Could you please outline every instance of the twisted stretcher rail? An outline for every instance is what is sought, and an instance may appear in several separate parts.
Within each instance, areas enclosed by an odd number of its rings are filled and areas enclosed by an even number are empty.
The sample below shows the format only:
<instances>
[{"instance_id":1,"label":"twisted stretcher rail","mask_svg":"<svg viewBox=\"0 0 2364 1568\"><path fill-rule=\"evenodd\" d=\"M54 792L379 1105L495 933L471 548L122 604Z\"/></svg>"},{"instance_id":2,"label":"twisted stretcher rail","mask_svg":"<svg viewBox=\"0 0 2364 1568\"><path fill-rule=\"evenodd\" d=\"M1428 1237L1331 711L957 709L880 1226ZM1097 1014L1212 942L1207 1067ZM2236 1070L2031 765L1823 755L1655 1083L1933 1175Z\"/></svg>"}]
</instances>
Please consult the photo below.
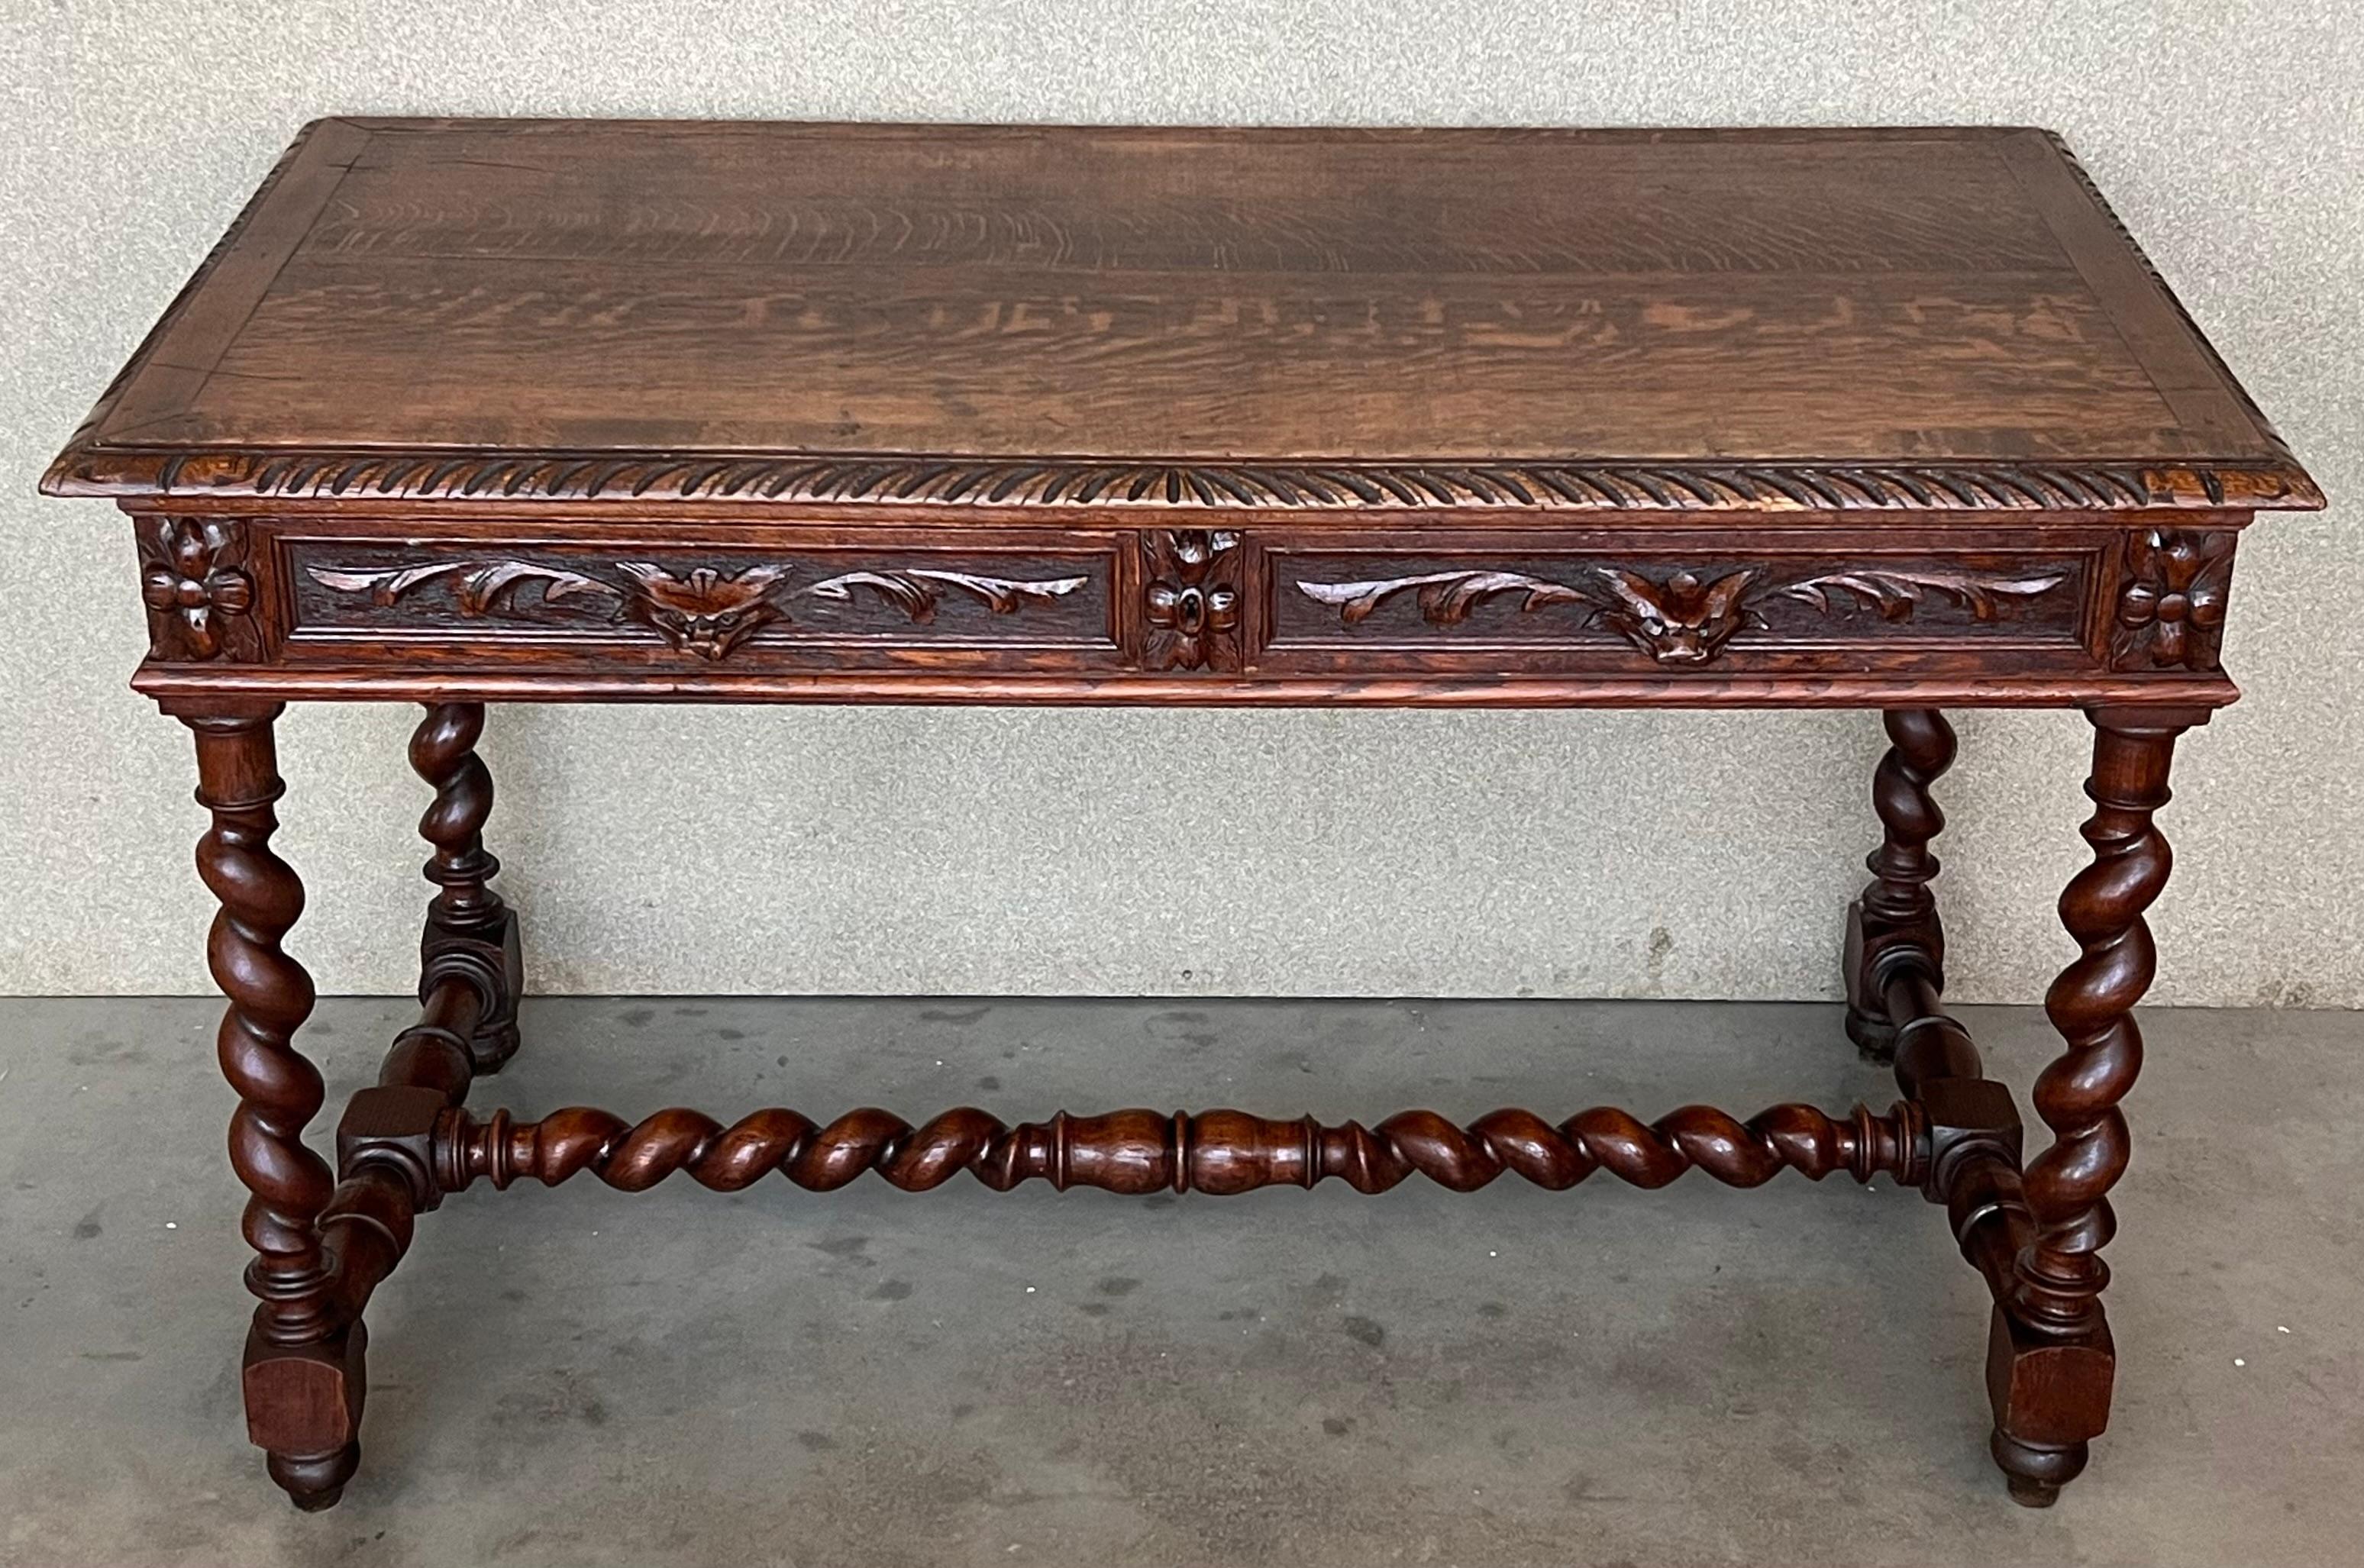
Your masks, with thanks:
<instances>
[{"instance_id":1,"label":"twisted stretcher rail","mask_svg":"<svg viewBox=\"0 0 2364 1568\"><path fill-rule=\"evenodd\" d=\"M1659 1188L1695 1167L1727 1185L1756 1187L1788 1168L1816 1180L1843 1170L1862 1183L1883 1172L1910 1185L1923 1180L1928 1162L1927 1125L1915 1107L1902 1103L1882 1116L1859 1106L1843 1119L1795 1104L1777 1106L1744 1121L1710 1106L1684 1106L1650 1124L1615 1107L1589 1108L1556 1125L1526 1109L1497 1109L1463 1128L1429 1110L1408 1110L1372 1126L1262 1118L1232 1109L1172 1115L1141 1108L1009 1126L980 1108L955 1107L917 1128L883 1109L857 1108L823 1126L789 1108L761 1108L727 1127L692 1109L663 1109L633 1125L605 1110L570 1106L536 1122L517 1122L499 1110L481 1123L456 1107L437 1119L430 1157L437 1186L454 1193L483 1178L502 1188L523 1177L554 1185L587 1170L618 1190L641 1192L680 1171L708 1189L737 1192L775 1171L801 1187L828 1192L872 1170L903 1191L930 1191L965 1170L997 1192L1031 1179L1141 1195L1166 1188L1221 1195L1339 1178L1366 1195L1388 1191L1416 1173L1455 1191L1476 1191L1509 1171L1552 1191L1572 1187L1600 1170L1638 1187Z\"/></svg>"}]
</instances>

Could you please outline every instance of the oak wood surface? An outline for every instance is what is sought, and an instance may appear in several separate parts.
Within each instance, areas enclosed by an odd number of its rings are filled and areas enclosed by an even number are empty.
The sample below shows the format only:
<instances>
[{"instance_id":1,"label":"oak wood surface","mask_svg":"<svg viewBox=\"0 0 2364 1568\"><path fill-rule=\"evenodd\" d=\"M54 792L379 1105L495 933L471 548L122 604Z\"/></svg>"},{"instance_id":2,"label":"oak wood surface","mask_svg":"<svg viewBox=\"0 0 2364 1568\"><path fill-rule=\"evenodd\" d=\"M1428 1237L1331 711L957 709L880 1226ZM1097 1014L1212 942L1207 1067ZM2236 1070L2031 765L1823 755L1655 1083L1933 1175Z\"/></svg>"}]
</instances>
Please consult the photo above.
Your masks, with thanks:
<instances>
[{"instance_id":1,"label":"oak wood surface","mask_svg":"<svg viewBox=\"0 0 2364 1568\"><path fill-rule=\"evenodd\" d=\"M1706 131L1261 130L340 119L314 124L49 474L49 488L74 494L861 501L884 518L960 505L1346 507L1929 508L2317 506L2320 497L2051 136L2016 128Z\"/></svg>"},{"instance_id":2,"label":"oak wood surface","mask_svg":"<svg viewBox=\"0 0 2364 1568\"><path fill-rule=\"evenodd\" d=\"M2143 917L2169 864L2157 828L2174 739L2238 695L2221 663L2238 539L2257 510L2322 501L2057 139L2038 131L1287 131L336 120L309 127L49 473L52 492L112 495L130 516L150 652L134 684L196 731L222 1037L259 1306L243 1373L251 1433L299 1507L332 1505L359 1462L368 1301L446 1192L584 1173L634 1191L675 1172L729 1189L771 1172L824 1189L870 1171L916 1191L950 1178L1221 1192L1333 1176L1377 1192L1416 1173L1466 1191L1511 1172L1556 1189L1603 1169L1630 1183L1889 1173L1940 1205L1995 1301L1987 1366L1994 1455L2021 1502L2051 1503L2105 1427L2116 1365L2102 1296L2152 946ZM494 890L482 703L517 700L1884 707L1890 746L1872 786L1882 838L1846 939L1849 1031L1892 1062L1904 1100L1887 1114L1681 1107L1652 1123L1600 1107L1556 1123L1511 1108L1463 1126L1418 1110L1370 1126L1142 1110L1016 1124L966 1106L917 1127L874 1108L820 1126L794 1111L470 1117L461 1101L518 1047L519 917ZM274 853L273 721L287 699L421 701L410 761L432 790L419 1017L340 1122L335 1175L301 1142L322 1084L296 1040L312 986L282 948L303 890ZM1944 1004L1935 788L1956 751L1941 706L2078 706L2096 726L2089 865L2060 904L2080 951L2047 997L2066 1048L2035 1085L2051 1148L2024 1162L2019 1114Z\"/></svg>"}]
</instances>

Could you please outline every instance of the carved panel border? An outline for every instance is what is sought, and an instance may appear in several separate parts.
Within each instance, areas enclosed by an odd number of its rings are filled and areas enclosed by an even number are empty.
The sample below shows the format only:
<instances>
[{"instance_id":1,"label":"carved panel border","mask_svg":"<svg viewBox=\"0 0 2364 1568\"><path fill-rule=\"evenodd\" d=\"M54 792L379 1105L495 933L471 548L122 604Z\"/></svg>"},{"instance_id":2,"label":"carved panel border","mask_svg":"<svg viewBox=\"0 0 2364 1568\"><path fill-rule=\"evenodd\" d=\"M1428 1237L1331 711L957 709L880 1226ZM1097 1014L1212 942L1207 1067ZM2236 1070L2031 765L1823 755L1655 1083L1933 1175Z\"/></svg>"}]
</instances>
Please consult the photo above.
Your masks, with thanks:
<instances>
[{"instance_id":1,"label":"carved panel border","mask_svg":"<svg viewBox=\"0 0 2364 1568\"><path fill-rule=\"evenodd\" d=\"M1355 626L1388 599L1412 592L1423 621L1433 627L1458 626L1483 602L1500 595L1519 595L1518 610L1527 615L1559 605L1575 608L1572 627L1602 626L1664 665L1702 664L1712 661L1737 633L1766 625L1760 606L1775 597L1799 600L1826 616L1840 615L1850 603L1875 608L1884 623L1909 621L1924 600L1936 597L1959 603L1980 623L1994 622L2007 604L2043 597L2068 581L2073 573L2062 567L2016 573L1979 573L1935 569L1842 569L1796 577L1758 566L1742 566L1707 577L1682 567L1658 574L1618 565L1587 563L1550 579L1502 569L1460 569L1388 579L1336 583L1299 579L1292 585L1306 597L1338 609L1341 627Z\"/></svg>"},{"instance_id":2,"label":"carved panel border","mask_svg":"<svg viewBox=\"0 0 2364 1568\"><path fill-rule=\"evenodd\" d=\"M288 538L284 563L296 651L341 646L351 657L378 639L487 648L571 641L587 657L646 657L655 644L708 665L803 649L957 653L1035 649L1114 655L1115 545L946 550L820 539L800 541L600 539L423 543L358 534Z\"/></svg>"},{"instance_id":3,"label":"carved panel border","mask_svg":"<svg viewBox=\"0 0 2364 1568\"><path fill-rule=\"evenodd\" d=\"M1277 671L1349 673L1399 662L1444 673L1497 669L1620 671L1741 666L1801 671L1986 658L2027 667L2100 669L2106 644L2114 535L2096 528L2082 538L2049 533L1980 541L1976 550L1907 549L1847 535L1755 540L1729 532L1679 538L1609 532L1542 538L1474 531L1455 537L1396 531L1344 541L1310 532L1258 534L1254 552L1265 583L1256 662Z\"/></svg>"}]
</instances>

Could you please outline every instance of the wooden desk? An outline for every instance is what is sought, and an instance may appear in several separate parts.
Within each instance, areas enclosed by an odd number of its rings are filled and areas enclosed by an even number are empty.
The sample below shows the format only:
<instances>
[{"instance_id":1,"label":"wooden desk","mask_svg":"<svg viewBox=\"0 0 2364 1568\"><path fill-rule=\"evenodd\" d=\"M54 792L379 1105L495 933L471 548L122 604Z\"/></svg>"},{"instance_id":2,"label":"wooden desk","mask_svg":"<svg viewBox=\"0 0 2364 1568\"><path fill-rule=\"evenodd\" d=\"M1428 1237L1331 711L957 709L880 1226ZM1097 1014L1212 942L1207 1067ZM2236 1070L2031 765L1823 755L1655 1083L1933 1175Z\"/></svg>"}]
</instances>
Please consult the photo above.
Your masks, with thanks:
<instances>
[{"instance_id":1,"label":"wooden desk","mask_svg":"<svg viewBox=\"0 0 2364 1568\"><path fill-rule=\"evenodd\" d=\"M1415 1173L1466 1190L1507 1172L1559 1189L1598 1172L1654 1187L1695 1166L1725 1184L1883 1173L1940 1204L1992 1293L1993 1451L2021 1502L2050 1503L2104 1426L2114 1360L2101 1298L2152 949L2143 917L2169 868L2158 829L2175 738L2236 696L2218 661L2236 539L2258 508L2319 506L2318 492L2201 338L2056 138L2026 129L1710 132L1216 131L329 119L308 127L46 476L50 494L114 496L131 518L152 645L134 684L195 732L222 1033L258 1308L244 1358L251 1433L299 1507L329 1506L357 1466L366 1300L447 1193L584 1173L636 1191L678 1171L724 1190L777 1173L820 1190L873 1171L915 1190L952 1178L1220 1192L1335 1177L1374 1193ZM1872 786L1883 834L1845 945L1850 1033L1895 1064L1900 1103L1845 1114L1499 1110L1466 1127L1415 1110L1368 1126L1134 1110L1015 1126L965 1107L914 1128L885 1111L746 1116L471 1113L463 1097L517 1047L517 917L489 887L491 782L474 748L494 701L722 701L1862 707L1883 709L1890 747ZM301 1142L324 1091L295 1043L312 983L283 949L302 890L273 850L275 715L306 698L424 703L410 760L433 790L420 1016L342 1118L334 1170ZM2060 903L2081 951L2047 1001L2066 1044L2034 1094L2052 1144L2024 1165L2013 1102L1943 1007L1932 785L1954 756L1946 705L2075 706L2094 724L2092 861Z\"/></svg>"}]
</instances>

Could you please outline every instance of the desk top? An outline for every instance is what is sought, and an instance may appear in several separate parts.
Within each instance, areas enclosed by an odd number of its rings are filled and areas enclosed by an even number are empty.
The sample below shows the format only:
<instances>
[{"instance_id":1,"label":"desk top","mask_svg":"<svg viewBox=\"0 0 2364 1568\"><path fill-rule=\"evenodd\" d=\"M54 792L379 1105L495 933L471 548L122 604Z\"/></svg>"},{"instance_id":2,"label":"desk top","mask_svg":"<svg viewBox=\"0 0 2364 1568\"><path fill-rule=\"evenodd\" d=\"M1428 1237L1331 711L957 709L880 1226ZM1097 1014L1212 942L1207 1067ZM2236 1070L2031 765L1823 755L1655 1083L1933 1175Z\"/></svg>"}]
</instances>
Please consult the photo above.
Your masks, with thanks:
<instances>
[{"instance_id":1,"label":"desk top","mask_svg":"<svg viewBox=\"0 0 2364 1568\"><path fill-rule=\"evenodd\" d=\"M2321 495L2165 289L2057 139L2031 129L1673 131L1256 130L334 119L309 126L44 479L52 494L341 498L858 506L880 520L961 508L1132 506L1222 509L2014 510L2320 506Z\"/></svg>"}]
</instances>

